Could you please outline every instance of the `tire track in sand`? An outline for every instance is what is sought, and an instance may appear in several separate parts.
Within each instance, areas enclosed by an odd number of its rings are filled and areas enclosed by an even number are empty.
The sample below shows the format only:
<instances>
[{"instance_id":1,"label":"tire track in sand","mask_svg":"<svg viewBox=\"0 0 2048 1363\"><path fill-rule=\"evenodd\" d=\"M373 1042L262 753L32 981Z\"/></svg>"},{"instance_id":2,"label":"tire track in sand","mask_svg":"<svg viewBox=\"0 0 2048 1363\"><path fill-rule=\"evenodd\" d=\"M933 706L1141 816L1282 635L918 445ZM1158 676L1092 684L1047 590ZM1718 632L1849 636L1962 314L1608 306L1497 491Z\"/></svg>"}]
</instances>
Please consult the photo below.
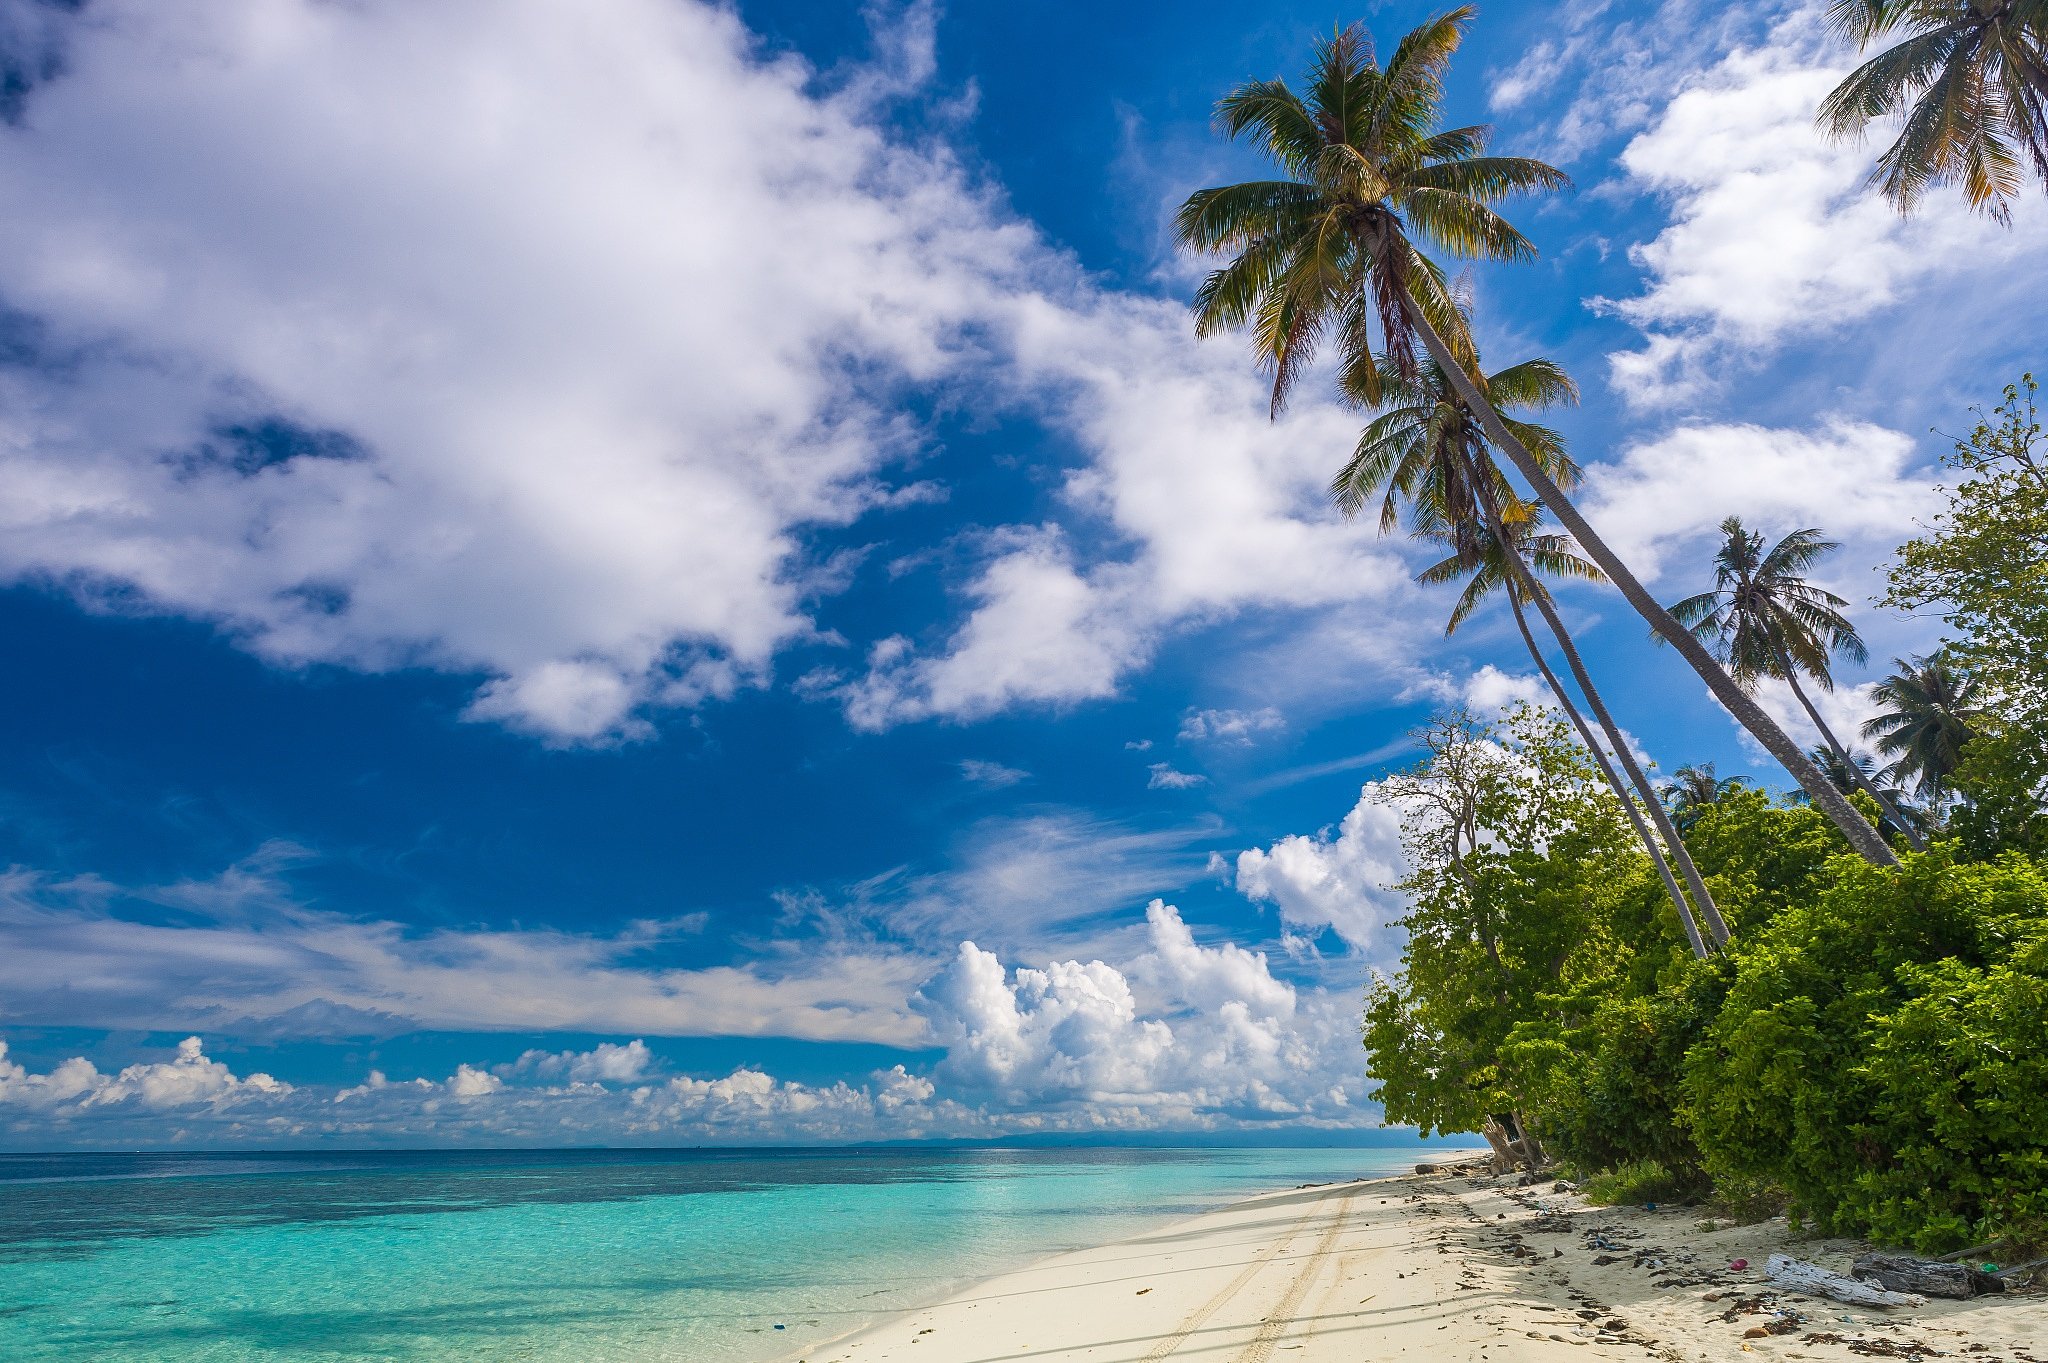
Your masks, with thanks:
<instances>
[{"instance_id":1,"label":"tire track in sand","mask_svg":"<svg viewBox=\"0 0 2048 1363\"><path fill-rule=\"evenodd\" d=\"M1293 1316L1322 1270L1342 1231L1350 1209L1352 1194L1347 1193L1333 1218L1281 1300L1265 1318L1253 1340L1237 1357L1234 1363L1264 1363L1272 1354L1282 1333L1293 1321Z\"/></svg>"},{"instance_id":2,"label":"tire track in sand","mask_svg":"<svg viewBox=\"0 0 2048 1363\"><path fill-rule=\"evenodd\" d=\"M1204 1303L1186 1316L1172 1333L1161 1338L1143 1358L1140 1363L1160 1363L1243 1289L1265 1265L1286 1252L1302 1229L1310 1222L1328 1199L1324 1197L1309 1208L1280 1238L1255 1255L1231 1281Z\"/></svg>"}]
</instances>

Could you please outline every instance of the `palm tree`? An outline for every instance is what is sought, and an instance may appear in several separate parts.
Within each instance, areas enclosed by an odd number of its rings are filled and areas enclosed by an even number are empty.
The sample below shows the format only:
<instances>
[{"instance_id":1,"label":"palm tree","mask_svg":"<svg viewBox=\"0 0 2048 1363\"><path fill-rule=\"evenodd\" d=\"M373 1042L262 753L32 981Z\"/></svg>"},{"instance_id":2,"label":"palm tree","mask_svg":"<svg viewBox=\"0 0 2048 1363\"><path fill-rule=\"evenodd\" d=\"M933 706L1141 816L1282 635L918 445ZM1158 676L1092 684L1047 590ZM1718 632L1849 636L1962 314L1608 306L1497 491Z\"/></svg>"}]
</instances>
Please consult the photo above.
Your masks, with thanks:
<instances>
[{"instance_id":1,"label":"palm tree","mask_svg":"<svg viewBox=\"0 0 2048 1363\"><path fill-rule=\"evenodd\" d=\"M1332 498L1347 515L1356 515L1378 496L1380 533L1387 533L1398 523L1400 502L1407 501L1415 534L1448 546L1452 557L1421 574L1424 581L1447 581L1473 575L1446 631L1454 631L1489 591L1506 584L1512 609L1537 665L1600 764L1665 879L1696 952L1705 953L1694 919L1635 803L1535 642L1521 607L1534 603L1555 637L1615 754L1642 797L1719 943L1728 937L1717 907L1598 693L1548 593L1530 573L1530 561L1554 575L1599 579L1598 569L1577 556L1566 538L1534 535L1540 510L1515 494L1486 451L1486 438L1476 417L1434 359L1419 363L1414 380L1403 378L1390 357L1382 355L1373 366L1370 383L1357 365L1346 376L1350 396L1362 404L1377 400L1389 407L1363 433L1353 457L1331 482ZM1479 379L1496 408L1543 408L1576 400L1577 388L1558 365L1538 358ZM1502 418L1560 482L1575 483L1580 474L1556 432L1532 422Z\"/></svg>"},{"instance_id":2,"label":"palm tree","mask_svg":"<svg viewBox=\"0 0 2048 1363\"><path fill-rule=\"evenodd\" d=\"M1959 181L1971 206L2006 223L2023 175L2016 142L2048 187L2048 0L1833 0L1827 19L1831 28L1863 50L1885 36L1904 31L1906 37L1853 71L1822 103L1817 121L1834 138L1860 138L1871 122L1904 112L1900 135L1879 159L1870 181L1903 212L1909 212L1928 188Z\"/></svg>"},{"instance_id":3,"label":"palm tree","mask_svg":"<svg viewBox=\"0 0 2048 1363\"><path fill-rule=\"evenodd\" d=\"M1488 532L1464 536L1448 529L1428 532L1428 537L1452 546L1455 553L1417 574L1418 582L1437 585L1470 576L1444 631L1451 635L1493 591L1504 588L1517 628L1534 663L1622 807L1664 885L1694 954L1704 960L1710 952L1660 845L1610 758L1549 663L1530 627L1524 607L1531 591L1548 593L1541 583L1510 570L1508 553L1518 553L1529 567L1550 576L1600 581L1599 569L1577 555L1566 536L1534 534L1540 513L1533 505L1521 501L1503 521L1518 541L1507 551ZM1624 740L1610 729L1608 738L1619 750ZM1683 844L1674 841L1673 847L1682 854Z\"/></svg>"},{"instance_id":4,"label":"palm tree","mask_svg":"<svg viewBox=\"0 0 2048 1363\"><path fill-rule=\"evenodd\" d=\"M1926 656L1894 659L1895 672L1876 685L1872 696L1885 709L1862 726L1862 734L1883 756L1893 759L1885 771L1897 781L1912 780L1923 798L1938 808L1944 800L1966 744L1976 735L1988 712L1977 704L1979 689L1976 679L1955 670L1941 653Z\"/></svg>"},{"instance_id":5,"label":"palm tree","mask_svg":"<svg viewBox=\"0 0 2048 1363\"><path fill-rule=\"evenodd\" d=\"M1887 812L1881 820L1881 826L1911 837L1916 834L1923 836L1934 826L1929 813L1908 803L1901 789L1882 773L1875 770L1873 761L1867 754L1834 750L1824 745L1818 745L1809 751L1815 762L1836 786L1846 794L1856 788L1878 794Z\"/></svg>"},{"instance_id":6,"label":"palm tree","mask_svg":"<svg viewBox=\"0 0 2048 1363\"><path fill-rule=\"evenodd\" d=\"M1723 541L1714 558L1716 587L1673 604L1670 612L1715 650L1739 685L1749 689L1768 677L1785 681L1838 762L1837 772L1871 795L1916 850L1925 850L1925 842L1893 802L1853 762L1799 682L1802 671L1824 690L1833 690L1832 659L1838 653L1860 663L1868 654L1853 624L1842 613L1846 600L1808 581L1801 574L1840 546L1814 529L1794 530L1766 551L1762 534L1748 530L1738 516L1730 516L1721 523Z\"/></svg>"},{"instance_id":7,"label":"palm tree","mask_svg":"<svg viewBox=\"0 0 2048 1363\"><path fill-rule=\"evenodd\" d=\"M1660 789L1660 794L1681 834L1689 833L1707 809L1746 784L1744 777L1719 777L1714 762L1679 767Z\"/></svg>"},{"instance_id":8,"label":"palm tree","mask_svg":"<svg viewBox=\"0 0 2048 1363\"><path fill-rule=\"evenodd\" d=\"M1249 325L1261 363L1270 369L1275 414L1323 342L1337 343L1346 389L1373 402L1383 368L1372 354L1374 324L1394 373L1413 378L1418 341L1474 414L1488 438L1631 605L1683 656L1727 708L1816 800L1860 852L1879 865L1897 861L1880 834L1820 775L1783 730L1655 599L1585 519L1541 462L1508 427L1466 367L1474 348L1441 268L1414 246L1410 232L1458 258L1510 261L1531 259L1535 247L1491 206L1519 193L1559 188L1569 183L1563 173L1535 159L1487 154L1488 127L1442 127L1443 79L1474 10L1468 6L1437 15L1404 37L1383 67L1361 27L1352 26L1319 43L1301 95L1279 80L1252 81L1233 90L1217 106L1218 125L1229 138L1252 137L1285 177L1204 189L1190 196L1177 214L1176 233L1184 249L1232 256L1201 285L1194 302L1198 336Z\"/></svg>"}]
</instances>

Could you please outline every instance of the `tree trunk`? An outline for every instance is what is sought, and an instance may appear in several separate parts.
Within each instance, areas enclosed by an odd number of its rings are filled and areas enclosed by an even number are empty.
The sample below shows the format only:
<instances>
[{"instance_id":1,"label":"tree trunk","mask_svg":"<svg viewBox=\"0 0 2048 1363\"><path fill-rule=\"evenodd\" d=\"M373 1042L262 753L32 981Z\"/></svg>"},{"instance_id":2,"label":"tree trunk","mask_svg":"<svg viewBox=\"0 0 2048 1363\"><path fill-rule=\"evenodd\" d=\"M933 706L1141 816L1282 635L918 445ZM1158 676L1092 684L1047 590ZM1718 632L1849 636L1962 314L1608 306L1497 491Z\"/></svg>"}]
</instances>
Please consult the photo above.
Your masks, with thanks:
<instances>
[{"instance_id":1,"label":"tree trunk","mask_svg":"<svg viewBox=\"0 0 2048 1363\"><path fill-rule=\"evenodd\" d=\"M1690 946L1697 957L1704 960L1710 955L1691 911L1656 840L1633 799L1616 774L1610 760L1540 650L1521 605L1517 586L1511 582L1507 593L1512 612L1523 639L1544 680L1565 711L1627 815L1640 841L1649 855L1678 914Z\"/></svg>"},{"instance_id":2,"label":"tree trunk","mask_svg":"<svg viewBox=\"0 0 2048 1363\"><path fill-rule=\"evenodd\" d=\"M1407 316L1429 353L1478 420L1491 442L1501 450L1630 604L1690 664L1716 698L1787 771L1840 830L1852 847L1875 865L1897 866L1897 858L1881 835L1819 771L1775 721L1735 683L1709 652L1657 602L1591 527L1582 514L1513 434L1404 287L1401 298Z\"/></svg>"},{"instance_id":3,"label":"tree trunk","mask_svg":"<svg viewBox=\"0 0 2048 1363\"><path fill-rule=\"evenodd\" d=\"M1877 802L1915 851L1927 851L1927 843L1907 822L1895 803L1877 788L1831 731L1810 699L1799 685L1790 660L1781 651L1780 660L1788 685L1827 745L1837 756L1854 782Z\"/></svg>"},{"instance_id":4,"label":"tree trunk","mask_svg":"<svg viewBox=\"0 0 2048 1363\"><path fill-rule=\"evenodd\" d=\"M1466 469L1489 530L1510 568L1510 591L1525 590L1552 632L1583 696L1610 742L1615 757L1642 798L1643 804L1684 878L1717 946L1726 944L1730 936L1726 923L1650 782L1627 745L1590 676L1570 634L1557 613L1548 593L1536 583L1513 540L1508 537L1490 485L1472 460L1466 460Z\"/></svg>"}]
</instances>

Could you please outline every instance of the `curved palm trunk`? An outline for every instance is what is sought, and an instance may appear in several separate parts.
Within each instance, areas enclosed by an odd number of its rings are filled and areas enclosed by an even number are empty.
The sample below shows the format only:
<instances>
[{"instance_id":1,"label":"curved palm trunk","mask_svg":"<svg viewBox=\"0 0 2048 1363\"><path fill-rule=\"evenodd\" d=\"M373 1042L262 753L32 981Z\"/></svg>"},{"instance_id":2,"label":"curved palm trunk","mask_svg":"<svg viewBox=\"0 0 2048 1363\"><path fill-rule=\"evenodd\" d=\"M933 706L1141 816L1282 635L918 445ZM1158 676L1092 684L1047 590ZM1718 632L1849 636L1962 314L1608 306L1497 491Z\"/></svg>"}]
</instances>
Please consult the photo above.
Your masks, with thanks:
<instances>
[{"instance_id":1,"label":"curved palm trunk","mask_svg":"<svg viewBox=\"0 0 2048 1363\"><path fill-rule=\"evenodd\" d=\"M1520 553L1510 548L1515 542L1507 536L1496 502L1478 470L1468 461L1466 468L1490 533L1502 548L1512 576L1510 591L1526 591L1552 632L1583 696L1610 742L1613 754L1630 780L1683 877L1717 945L1725 945L1731 936L1727 925L1648 778L1627 745L1594 683L1572 638L1547 594L1535 581Z\"/></svg>"},{"instance_id":2,"label":"curved palm trunk","mask_svg":"<svg viewBox=\"0 0 2048 1363\"><path fill-rule=\"evenodd\" d=\"M1875 800L1917 853L1927 851L1927 843L1908 823L1894 802L1876 787L1829 728L1810 699L1796 681L1796 674L1788 659L1781 654L1781 662L1788 685L1827 745L1836 755L1854 782Z\"/></svg>"},{"instance_id":3,"label":"curved palm trunk","mask_svg":"<svg viewBox=\"0 0 2048 1363\"><path fill-rule=\"evenodd\" d=\"M1700 960L1710 956L1693 915L1650 828L1616 772L1605 750L1596 740L1584 718L1549 665L1530 628L1520 602L1518 589L1511 587L1507 595L1518 629L1542 677L1560 704L1625 811L1639 839L1649 855L1678 914L1691 949Z\"/></svg>"},{"instance_id":4,"label":"curved palm trunk","mask_svg":"<svg viewBox=\"0 0 2048 1363\"><path fill-rule=\"evenodd\" d=\"M1739 688L1709 652L1657 602L1591 527L1582 514L1513 434L1403 285L1400 298L1408 318L1430 354L1479 421L1490 441L1501 450L1597 565L1652 628L1690 664L1716 698L1788 772L1837 826L1852 847L1875 865L1897 866L1897 858L1876 828L1859 813L1756 702Z\"/></svg>"}]
</instances>

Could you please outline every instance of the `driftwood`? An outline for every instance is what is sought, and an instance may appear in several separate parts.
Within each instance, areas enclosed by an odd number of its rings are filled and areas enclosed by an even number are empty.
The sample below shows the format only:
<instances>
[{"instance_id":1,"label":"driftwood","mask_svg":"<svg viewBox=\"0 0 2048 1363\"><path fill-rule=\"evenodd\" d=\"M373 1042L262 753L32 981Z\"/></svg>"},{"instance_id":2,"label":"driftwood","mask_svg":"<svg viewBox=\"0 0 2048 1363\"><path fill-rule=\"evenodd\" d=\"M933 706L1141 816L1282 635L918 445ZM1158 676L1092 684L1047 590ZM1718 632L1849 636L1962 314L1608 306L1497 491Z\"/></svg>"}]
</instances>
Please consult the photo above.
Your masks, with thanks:
<instances>
[{"instance_id":1,"label":"driftwood","mask_svg":"<svg viewBox=\"0 0 2048 1363\"><path fill-rule=\"evenodd\" d=\"M1965 1299L1981 1293L2004 1291L2004 1285L1997 1277L1962 1263L1943 1262L1896 1254L1870 1253L1857 1258L1852 1271L1855 1278L1897 1292L1909 1292L1944 1298Z\"/></svg>"},{"instance_id":2,"label":"driftwood","mask_svg":"<svg viewBox=\"0 0 2048 1363\"><path fill-rule=\"evenodd\" d=\"M1875 1306L1917 1306L1925 1304L1925 1297L1916 1294L1896 1292L1873 1286L1782 1254L1773 1254L1765 1265L1765 1279L1774 1286L1783 1290L1825 1297L1851 1304Z\"/></svg>"}]
</instances>

